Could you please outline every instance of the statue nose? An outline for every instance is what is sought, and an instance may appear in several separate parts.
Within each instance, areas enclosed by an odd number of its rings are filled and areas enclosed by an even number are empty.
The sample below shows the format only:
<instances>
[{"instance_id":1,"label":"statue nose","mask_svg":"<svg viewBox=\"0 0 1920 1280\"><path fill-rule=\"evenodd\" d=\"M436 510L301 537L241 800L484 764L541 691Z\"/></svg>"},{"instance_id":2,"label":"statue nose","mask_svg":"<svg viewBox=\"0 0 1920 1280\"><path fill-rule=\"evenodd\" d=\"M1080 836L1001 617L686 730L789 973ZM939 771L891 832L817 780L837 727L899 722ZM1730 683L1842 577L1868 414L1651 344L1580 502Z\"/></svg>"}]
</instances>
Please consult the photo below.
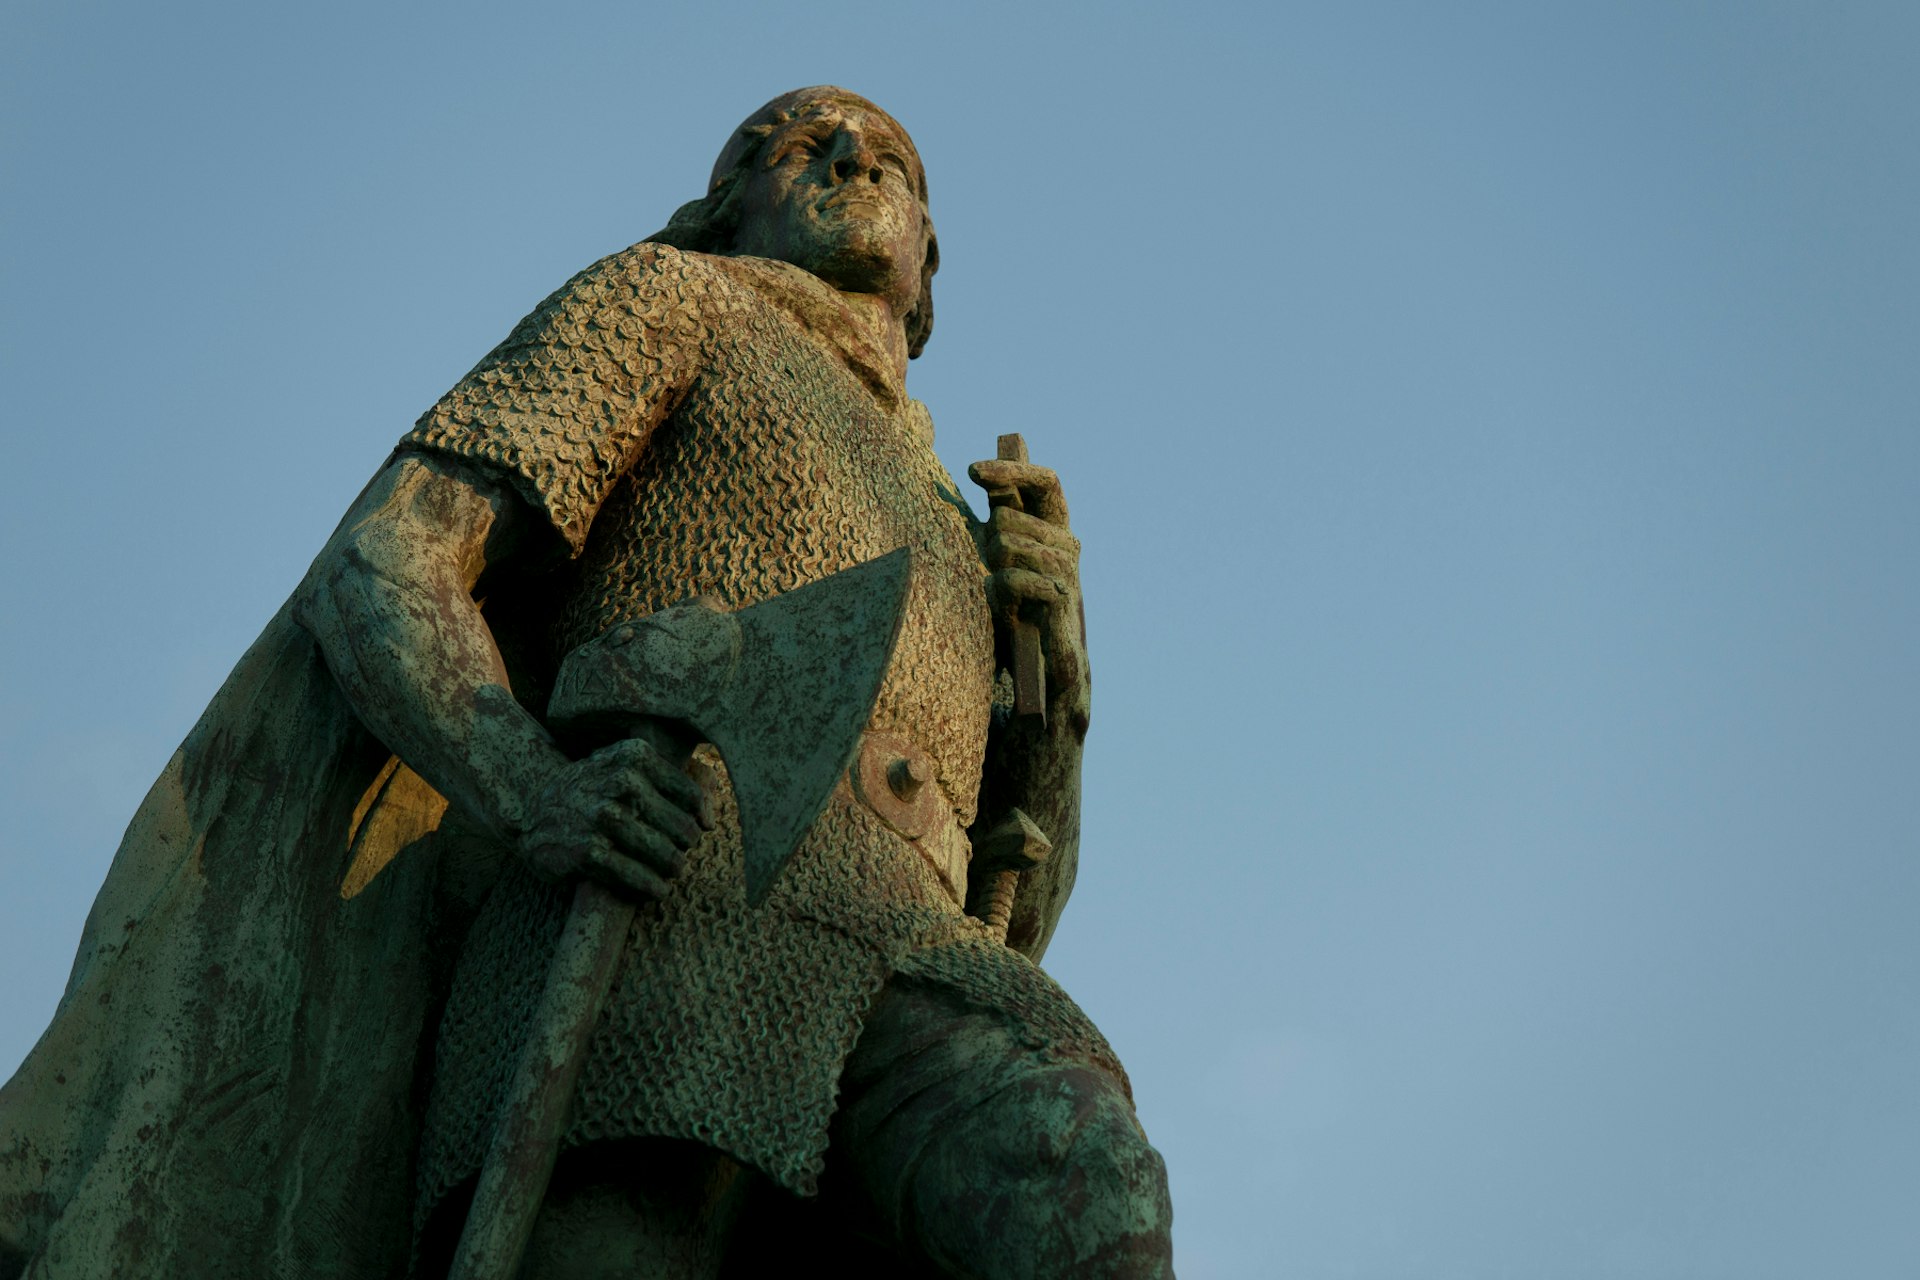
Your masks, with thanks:
<instances>
[{"instance_id":1,"label":"statue nose","mask_svg":"<svg viewBox=\"0 0 1920 1280\"><path fill-rule=\"evenodd\" d=\"M844 151L834 160L832 168L836 182L843 183L853 181L864 175L871 182L879 182L882 176L877 157L863 144L856 144L852 149Z\"/></svg>"}]
</instances>

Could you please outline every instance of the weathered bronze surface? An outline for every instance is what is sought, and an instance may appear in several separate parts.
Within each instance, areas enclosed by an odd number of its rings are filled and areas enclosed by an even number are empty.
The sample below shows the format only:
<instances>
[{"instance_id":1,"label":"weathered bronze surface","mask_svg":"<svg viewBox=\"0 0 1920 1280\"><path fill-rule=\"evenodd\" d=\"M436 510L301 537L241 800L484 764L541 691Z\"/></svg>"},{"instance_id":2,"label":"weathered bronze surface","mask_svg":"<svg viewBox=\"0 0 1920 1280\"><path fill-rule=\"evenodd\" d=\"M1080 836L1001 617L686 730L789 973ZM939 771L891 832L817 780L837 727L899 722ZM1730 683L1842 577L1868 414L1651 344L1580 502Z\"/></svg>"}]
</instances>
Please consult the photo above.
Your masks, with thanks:
<instances>
[{"instance_id":1,"label":"weathered bronze surface","mask_svg":"<svg viewBox=\"0 0 1920 1280\"><path fill-rule=\"evenodd\" d=\"M978 523L931 449L932 423L903 380L931 334L937 248L919 154L899 124L858 95L822 86L776 98L729 137L708 188L650 239L588 267L543 302L410 430L211 704L134 817L94 907L56 1020L0 1096L0 1277L446 1275L470 1206L498 1214L474 1189L531 1042L553 956L581 953L599 1004L575 1042L552 1171L518 1274L530 1276L753 1276L805 1255L846 1274L1163 1276L1171 1272L1165 1171L1135 1121L1124 1073L1103 1038L1038 966L1077 871L1080 760L1091 700L1074 539L1059 481L1012 436L969 474L990 493L990 520ZM810 746L850 767L817 815L768 804L742 760L759 750L794 760L791 688L761 701L768 741L752 743L753 708L731 706L726 729L648 721L611 746L573 736L547 710L569 652L694 596L729 619L903 546L913 558L897 635L857 748L820 729ZM719 696L721 660L691 642L655 657L694 705ZM784 821L806 831L777 881L743 840ZM622 904L618 912L569 913L575 897ZM495 1163L528 1157L511 1138Z\"/></svg>"},{"instance_id":2,"label":"weathered bronze surface","mask_svg":"<svg viewBox=\"0 0 1920 1280\"><path fill-rule=\"evenodd\" d=\"M687 768L696 742L712 743L726 764L740 812L747 902L758 905L854 758L898 635L910 567L910 551L905 548L731 614L699 598L618 626L570 653L560 666L546 715L549 727L563 733L599 730L617 738L644 737L678 768ZM600 885L582 882L548 970L542 996L480 1174L451 1275L456 1280L515 1275L569 1124L578 1075L633 917L633 902Z\"/></svg>"}]
</instances>

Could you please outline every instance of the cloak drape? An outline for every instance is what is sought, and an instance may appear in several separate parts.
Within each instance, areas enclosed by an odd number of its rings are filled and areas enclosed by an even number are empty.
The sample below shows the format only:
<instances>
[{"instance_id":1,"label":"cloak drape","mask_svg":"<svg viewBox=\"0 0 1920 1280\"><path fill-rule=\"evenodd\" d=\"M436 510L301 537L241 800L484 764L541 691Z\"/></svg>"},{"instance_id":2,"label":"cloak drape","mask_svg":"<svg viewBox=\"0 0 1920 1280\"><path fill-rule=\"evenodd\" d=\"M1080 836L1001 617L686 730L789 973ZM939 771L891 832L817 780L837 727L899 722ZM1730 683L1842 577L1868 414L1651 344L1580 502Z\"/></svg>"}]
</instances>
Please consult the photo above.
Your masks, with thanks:
<instances>
[{"instance_id":1,"label":"cloak drape","mask_svg":"<svg viewBox=\"0 0 1920 1280\"><path fill-rule=\"evenodd\" d=\"M423 1032L454 947L452 918L433 890L444 800L361 728L309 638L283 608L241 660L136 812L90 913L67 987L50 1026L0 1096L0 1277L71 1280L166 1276L342 1278L396 1275L407 1255ZM361 892L342 897L350 866ZM392 857L392 866L368 884L368 872Z\"/></svg>"}]
</instances>

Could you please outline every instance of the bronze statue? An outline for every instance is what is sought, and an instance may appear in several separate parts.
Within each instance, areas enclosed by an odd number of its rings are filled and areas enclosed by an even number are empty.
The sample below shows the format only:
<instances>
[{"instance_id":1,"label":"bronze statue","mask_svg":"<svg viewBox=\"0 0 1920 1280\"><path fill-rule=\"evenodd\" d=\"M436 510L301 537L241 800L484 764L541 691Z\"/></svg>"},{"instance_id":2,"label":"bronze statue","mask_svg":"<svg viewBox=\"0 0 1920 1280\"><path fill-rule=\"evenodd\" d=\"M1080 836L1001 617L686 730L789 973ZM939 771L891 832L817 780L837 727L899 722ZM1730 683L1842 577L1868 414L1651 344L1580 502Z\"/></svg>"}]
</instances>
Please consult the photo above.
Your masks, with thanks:
<instances>
[{"instance_id":1,"label":"bronze statue","mask_svg":"<svg viewBox=\"0 0 1920 1280\"><path fill-rule=\"evenodd\" d=\"M136 814L93 910L56 1020L0 1098L0 1275L444 1276L454 1259L576 887L584 879L637 904L588 1033L522 1276L756 1275L803 1246L846 1274L1171 1275L1165 1170L1137 1127L1121 1065L1079 1008L1037 967L1074 878L1089 687L1074 540L1057 478L1012 443L970 470L994 508L981 525L932 451L932 423L903 380L931 332L936 245L918 153L900 125L858 95L825 86L782 95L749 118L722 150L708 190L652 238L590 266L545 300L399 441L280 614L247 653ZM896 642L850 766L762 902L745 890L737 764L703 747L687 770L663 737L557 738L547 702L567 654L670 607L744 612L905 546L913 562Z\"/></svg>"}]
</instances>

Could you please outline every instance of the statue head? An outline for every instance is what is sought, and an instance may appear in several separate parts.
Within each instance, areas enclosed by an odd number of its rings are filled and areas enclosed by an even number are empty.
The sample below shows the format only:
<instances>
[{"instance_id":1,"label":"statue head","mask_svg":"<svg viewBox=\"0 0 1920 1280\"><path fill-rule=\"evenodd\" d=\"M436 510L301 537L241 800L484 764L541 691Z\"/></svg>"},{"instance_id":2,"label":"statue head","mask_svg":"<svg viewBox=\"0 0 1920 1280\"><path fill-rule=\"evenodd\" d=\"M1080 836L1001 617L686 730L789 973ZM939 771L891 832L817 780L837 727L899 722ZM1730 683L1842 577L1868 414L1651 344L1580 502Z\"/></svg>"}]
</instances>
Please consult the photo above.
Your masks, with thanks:
<instances>
[{"instance_id":1,"label":"statue head","mask_svg":"<svg viewBox=\"0 0 1920 1280\"><path fill-rule=\"evenodd\" d=\"M931 279L938 266L938 244L928 210L925 172L909 135L890 115L859 95L831 86L815 86L781 95L752 114L730 137L714 166L707 196L683 206L652 240L700 252L766 256L801 266L839 290L888 296L903 319L909 355L919 356L932 330Z\"/></svg>"}]
</instances>

